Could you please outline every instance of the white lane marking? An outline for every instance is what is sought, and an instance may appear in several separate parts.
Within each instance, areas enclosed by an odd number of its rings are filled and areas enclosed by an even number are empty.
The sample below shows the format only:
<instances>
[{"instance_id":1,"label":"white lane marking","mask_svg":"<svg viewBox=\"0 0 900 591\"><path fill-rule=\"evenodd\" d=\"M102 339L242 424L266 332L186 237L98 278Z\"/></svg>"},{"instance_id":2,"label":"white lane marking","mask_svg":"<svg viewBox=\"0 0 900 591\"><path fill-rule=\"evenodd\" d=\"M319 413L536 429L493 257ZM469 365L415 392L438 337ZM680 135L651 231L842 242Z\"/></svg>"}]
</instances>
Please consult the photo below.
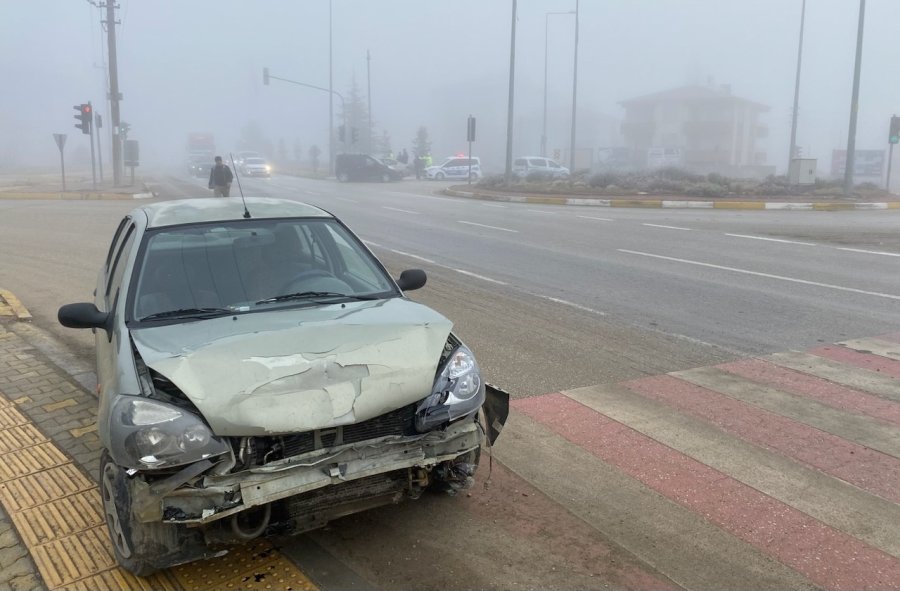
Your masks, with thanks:
<instances>
[{"instance_id":1,"label":"white lane marking","mask_svg":"<svg viewBox=\"0 0 900 591\"><path fill-rule=\"evenodd\" d=\"M479 279L496 284L503 285L507 285L507 283L487 277L470 272L465 270L452 268L452 270L464 275Z\"/></svg>"},{"instance_id":2,"label":"white lane marking","mask_svg":"<svg viewBox=\"0 0 900 591\"><path fill-rule=\"evenodd\" d=\"M750 239L782 243L810 246L816 246L816 244L804 242L773 238L748 235L726 233L725 235L727 236Z\"/></svg>"},{"instance_id":3,"label":"white lane marking","mask_svg":"<svg viewBox=\"0 0 900 591\"><path fill-rule=\"evenodd\" d=\"M880 251L873 251L861 249L839 247L836 249L844 251L871 254L887 256L900 257L900 253L895 253Z\"/></svg>"},{"instance_id":4,"label":"white lane marking","mask_svg":"<svg viewBox=\"0 0 900 591\"><path fill-rule=\"evenodd\" d=\"M506 208L506 206L505 205L493 204L483 203L482 205L485 207L502 208Z\"/></svg>"},{"instance_id":5,"label":"white lane marking","mask_svg":"<svg viewBox=\"0 0 900 591\"><path fill-rule=\"evenodd\" d=\"M607 218L589 216L577 215L578 218L595 220L602 221L614 221L613 219Z\"/></svg>"},{"instance_id":6,"label":"white lane marking","mask_svg":"<svg viewBox=\"0 0 900 591\"><path fill-rule=\"evenodd\" d=\"M600 311L558 298L536 294L539 297L553 302L591 313L602 316L606 316L605 312Z\"/></svg>"},{"instance_id":7,"label":"white lane marking","mask_svg":"<svg viewBox=\"0 0 900 591\"><path fill-rule=\"evenodd\" d=\"M399 212L411 214L415 215L419 215L419 212L403 209L386 206L382 206L384 210L385 209Z\"/></svg>"},{"instance_id":8,"label":"white lane marking","mask_svg":"<svg viewBox=\"0 0 900 591\"><path fill-rule=\"evenodd\" d=\"M304 194L305 193L309 195L317 195L315 196L321 195L321 193L308 190L304 190Z\"/></svg>"},{"instance_id":9,"label":"white lane marking","mask_svg":"<svg viewBox=\"0 0 900 591\"><path fill-rule=\"evenodd\" d=\"M419 260L431 264L437 264L435 261L424 257L398 250L394 249L388 248L389 251L400 255L405 256Z\"/></svg>"},{"instance_id":10,"label":"white lane marking","mask_svg":"<svg viewBox=\"0 0 900 591\"><path fill-rule=\"evenodd\" d=\"M829 284L759 272L702 262L689 260L643 252L623 249L616 249L620 252L677 262L745 274L801 284L832 289L840 291L855 293L895 300L900 300L900 295L888 294Z\"/></svg>"},{"instance_id":11,"label":"white lane marking","mask_svg":"<svg viewBox=\"0 0 900 591\"><path fill-rule=\"evenodd\" d=\"M518 233L518 230L511 229L472 222L466 221L458 220L458 223L474 226L490 229L508 232L514 233Z\"/></svg>"},{"instance_id":12,"label":"white lane marking","mask_svg":"<svg viewBox=\"0 0 900 591\"><path fill-rule=\"evenodd\" d=\"M380 244L366 240L362 240L364 244L365 244L370 247L372 247L381 248L382 246Z\"/></svg>"},{"instance_id":13,"label":"white lane marking","mask_svg":"<svg viewBox=\"0 0 900 591\"><path fill-rule=\"evenodd\" d=\"M341 197L334 197L335 201L336 200L350 203L357 204L361 202L354 200Z\"/></svg>"},{"instance_id":14,"label":"white lane marking","mask_svg":"<svg viewBox=\"0 0 900 591\"><path fill-rule=\"evenodd\" d=\"M664 225L647 223L641 224L644 226L660 228L677 230L686 231L691 231L691 229L689 228L680 227Z\"/></svg>"},{"instance_id":15,"label":"white lane marking","mask_svg":"<svg viewBox=\"0 0 900 591\"><path fill-rule=\"evenodd\" d=\"M534 209L527 209L526 211L537 213L553 215L557 215L557 212L551 211L542 210Z\"/></svg>"}]
</instances>

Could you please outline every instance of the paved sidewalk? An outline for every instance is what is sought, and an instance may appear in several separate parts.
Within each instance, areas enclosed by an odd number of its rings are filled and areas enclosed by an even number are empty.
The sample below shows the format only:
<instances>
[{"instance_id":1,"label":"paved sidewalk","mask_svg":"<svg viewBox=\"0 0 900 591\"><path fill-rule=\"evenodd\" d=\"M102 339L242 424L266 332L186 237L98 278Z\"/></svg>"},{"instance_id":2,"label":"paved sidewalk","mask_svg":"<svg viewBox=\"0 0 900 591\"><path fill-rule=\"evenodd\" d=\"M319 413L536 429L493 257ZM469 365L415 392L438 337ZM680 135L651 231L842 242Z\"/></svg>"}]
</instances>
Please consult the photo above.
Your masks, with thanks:
<instances>
[{"instance_id":1,"label":"paved sidewalk","mask_svg":"<svg viewBox=\"0 0 900 591\"><path fill-rule=\"evenodd\" d=\"M444 189L441 193L450 196L495 201L518 203L616 208L693 209L762 210L785 210L808 211L885 210L900 209L900 195L875 201L849 200L830 198L817 198L808 196L784 198L750 197L742 197L699 200L686 197L664 197L653 195L618 197L609 197L578 195L522 194L481 189L475 186L460 185Z\"/></svg>"}]
</instances>

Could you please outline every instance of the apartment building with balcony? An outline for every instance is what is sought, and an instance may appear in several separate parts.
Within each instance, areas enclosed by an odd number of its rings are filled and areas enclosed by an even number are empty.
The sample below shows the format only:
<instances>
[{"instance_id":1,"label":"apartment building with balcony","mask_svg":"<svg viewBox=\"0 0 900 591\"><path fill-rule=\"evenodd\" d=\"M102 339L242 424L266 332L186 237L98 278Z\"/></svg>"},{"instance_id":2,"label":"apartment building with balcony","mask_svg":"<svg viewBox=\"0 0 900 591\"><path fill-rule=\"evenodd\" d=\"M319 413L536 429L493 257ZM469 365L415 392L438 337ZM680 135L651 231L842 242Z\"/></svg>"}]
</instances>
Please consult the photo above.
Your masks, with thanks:
<instances>
[{"instance_id":1,"label":"apartment building with balcony","mask_svg":"<svg viewBox=\"0 0 900 591\"><path fill-rule=\"evenodd\" d=\"M774 166L766 166L766 155L759 142L768 137L768 129L762 121L762 115L769 110L768 106L732 95L729 86L686 86L621 101L620 105L626 110L621 130L625 145L634 156L634 166L651 167L659 165L675 165L703 173L715 172L738 177L759 177L774 173Z\"/></svg>"}]
</instances>

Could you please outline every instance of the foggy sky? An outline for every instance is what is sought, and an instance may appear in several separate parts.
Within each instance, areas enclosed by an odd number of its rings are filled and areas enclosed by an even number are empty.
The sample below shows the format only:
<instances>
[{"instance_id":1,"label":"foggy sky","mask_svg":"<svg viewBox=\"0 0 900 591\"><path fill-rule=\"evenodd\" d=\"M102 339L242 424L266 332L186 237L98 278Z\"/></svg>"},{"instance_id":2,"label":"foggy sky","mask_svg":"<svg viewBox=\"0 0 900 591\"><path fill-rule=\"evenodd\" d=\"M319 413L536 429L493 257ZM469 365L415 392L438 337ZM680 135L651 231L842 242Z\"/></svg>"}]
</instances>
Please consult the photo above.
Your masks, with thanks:
<instances>
[{"instance_id":1,"label":"foggy sky","mask_svg":"<svg viewBox=\"0 0 900 591\"><path fill-rule=\"evenodd\" d=\"M122 119L132 124L132 138L141 140L142 165L148 168L178 163L184 158L186 133L196 131L214 132L219 152L235 151L242 127L255 120L273 142L316 144L327 154L328 94L275 81L263 87L262 67L269 67L273 75L328 87L328 0L284 0L232 1L120 0L119 61ZM592 124L624 117L621 100L687 84L729 84L734 94L771 107L763 119L771 134L760 144L770 163L783 170L787 159L801 0L581 0L578 85L579 146L600 147ZM469 113L479 118L478 139L474 149L489 169L502 168L505 148L511 0L333 0L334 89L346 95L353 77L366 94L366 50L371 52L372 109L378 131L388 131L395 151L409 146L421 124L430 130L436 159L465 149L465 121ZM88 148L87 138L74 128L73 105L90 100L107 121L105 37L100 29L101 11L84 0L4 0L0 32L4 84L0 97L0 170L59 161L51 133L68 133L67 154ZM858 11L858 0L808 0L798 136L804 156L820 158L820 169L827 169L832 149L846 148ZM900 1L867 0L857 149L886 149L888 118L900 110ZM574 9L574 0L519 0L516 60L515 155L539 153L543 85L545 13ZM574 17L561 15L549 18L549 149L569 147Z\"/></svg>"}]
</instances>

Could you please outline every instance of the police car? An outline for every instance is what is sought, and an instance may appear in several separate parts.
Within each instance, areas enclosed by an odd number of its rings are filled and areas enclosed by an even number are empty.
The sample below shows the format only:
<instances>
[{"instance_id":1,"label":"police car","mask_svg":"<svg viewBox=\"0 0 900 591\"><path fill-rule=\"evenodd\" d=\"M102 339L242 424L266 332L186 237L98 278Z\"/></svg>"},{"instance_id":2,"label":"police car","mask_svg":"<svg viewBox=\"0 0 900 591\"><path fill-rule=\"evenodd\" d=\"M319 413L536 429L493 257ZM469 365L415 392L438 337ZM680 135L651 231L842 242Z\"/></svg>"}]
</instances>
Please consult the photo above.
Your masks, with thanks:
<instances>
[{"instance_id":1,"label":"police car","mask_svg":"<svg viewBox=\"0 0 900 591\"><path fill-rule=\"evenodd\" d=\"M425 168L426 178L434 180L455 179L465 179L469 178L471 163L471 177L474 181L482 176L480 165L480 159L476 157L469 158L465 157L449 157L439 165Z\"/></svg>"}]
</instances>

